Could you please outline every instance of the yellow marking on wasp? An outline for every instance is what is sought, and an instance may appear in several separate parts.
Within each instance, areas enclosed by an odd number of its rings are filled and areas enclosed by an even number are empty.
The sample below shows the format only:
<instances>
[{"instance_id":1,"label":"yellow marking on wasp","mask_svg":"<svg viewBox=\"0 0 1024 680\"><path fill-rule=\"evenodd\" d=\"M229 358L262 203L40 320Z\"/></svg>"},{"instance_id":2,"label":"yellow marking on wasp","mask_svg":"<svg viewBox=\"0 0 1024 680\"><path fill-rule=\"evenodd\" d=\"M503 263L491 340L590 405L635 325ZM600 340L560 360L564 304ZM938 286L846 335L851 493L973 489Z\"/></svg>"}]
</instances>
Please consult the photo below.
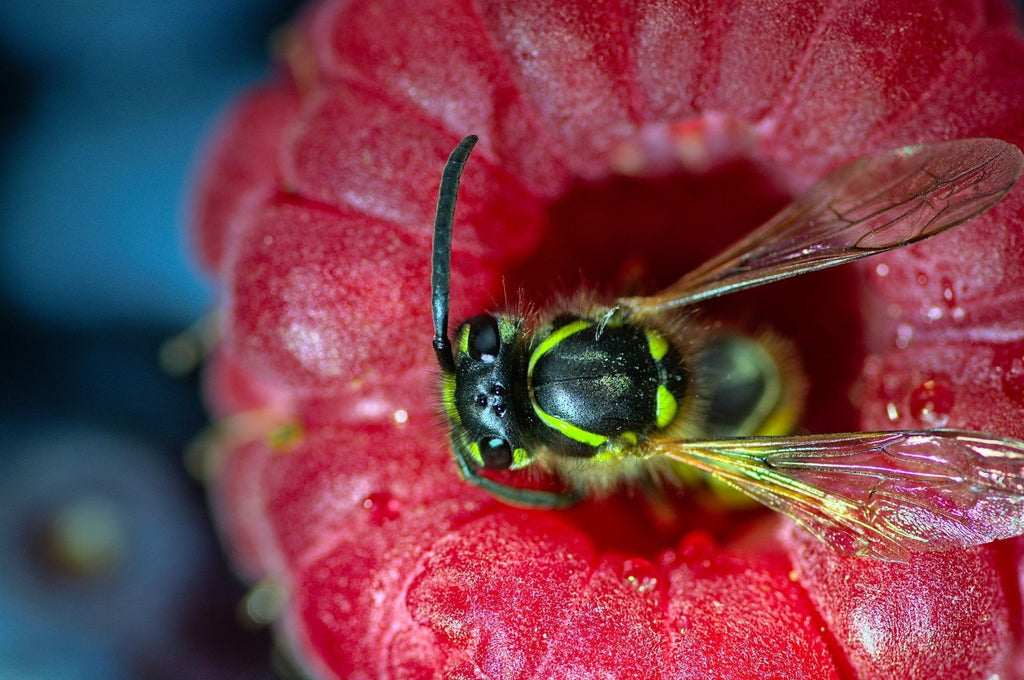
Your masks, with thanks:
<instances>
[{"instance_id":1,"label":"yellow marking on wasp","mask_svg":"<svg viewBox=\"0 0 1024 680\"><path fill-rule=\"evenodd\" d=\"M623 458L624 450L622 446L610 443L601 449L594 455L589 458L590 461L597 463L621 462ZM626 434L632 434L635 439L635 433L623 433ZM627 441L627 446L629 445Z\"/></svg>"},{"instance_id":2,"label":"yellow marking on wasp","mask_svg":"<svg viewBox=\"0 0 1024 680\"><path fill-rule=\"evenodd\" d=\"M666 338L656 331L648 329L646 333L648 344L649 353L656 362L661 360L667 353L670 347Z\"/></svg>"},{"instance_id":3,"label":"yellow marking on wasp","mask_svg":"<svg viewBox=\"0 0 1024 680\"><path fill-rule=\"evenodd\" d=\"M765 393L754 414L760 416L761 420L756 429L757 434L764 435L785 435L792 431L797 415L794 405L783 400L783 384L777 369L777 365L769 356L770 365L775 369L766 379Z\"/></svg>"},{"instance_id":4,"label":"yellow marking on wasp","mask_svg":"<svg viewBox=\"0 0 1024 680\"><path fill-rule=\"evenodd\" d=\"M508 470L519 470L528 467L533 464L532 458L523 447L518 447L513 450L513 460ZM474 463L481 467L485 466L480 449L479 442L473 441L465 444Z\"/></svg>"},{"instance_id":5,"label":"yellow marking on wasp","mask_svg":"<svg viewBox=\"0 0 1024 680\"><path fill-rule=\"evenodd\" d=\"M484 463L478 442L473 441L469 443L469 450L474 461L478 466L484 466Z\"/></svg>"},{"instance_id":6,"label":"yellow marking on wasp","mask_svg":"<svg viewBox=\"0 0 1024 680\"><path fill-rule=\"evenodd\" d=\"M588 320L580 319L559 328L552 333L541 342L531 355L528 366L528 375L532 375L533 370L538 359L568 337L588 328L592 326L593 322Z\"/></svg>"},{"instance_id":7,"label":"yellow marking on wasp","mask_svg":"<svg viewBox=\"0 0 1024 680\"><path fill-rule=\"evenodd\" d=\"M470 331L470 328L468 324L464 324L460 330L457 338L456 339L456 343L459 353L464 354L468 354L468 347Z\"/></svg>"},{"instance_id":8,"label":"yellow marking on wasp","mask_svg":"<svg viewBox=\"0 0 1024 680\"><path fill-rule=\"evenodd\" d=\"M587 431L555 417L545 412L534 402L533 404L534 410L540 419L548 426L557 430L569 438L593 447L599 447L607 441L608 437Z\"/></svg>"},{"instance_id":9,"label":"yellow marking on wasp","mask_svg":"<svg viewBox=\"0 0 1024 680\"><path fill-rule=\"evenodd\" d=\"M446 415L451 423L456 426L461 425L461 418L458 412L455 401L456 379L455 374L444 373L442 376L442 404Z\"/></svg>"},{"instance_id":10,"label":"yellow marking on wasp","mask_svg":"<svg viewBox=\"0 0 1024 680\"><path fill-rule=\"evenodd\" d=\"M788 402L784 402L766 418L758 429L755 435L762 436L781 436L786 435L792 432L796 424L799 413L799 409L793 404Z\"/></svg>"},{"instance_id":11,"label":"yellow marking on wasp","mask_svg":"<svg viewBox=\"0 0 1024 680\"><path fill-rule=\"evenodd\" d=\"M497 317L500 337L502 342L506 342L508 338L512 337L519 333L521 328L521 324L517 320L512 317L502 315Z\"/></svg>"},{"instance_id":12,"label":"yellow marking on wasp","mask_svg":"<svg viewBox=\"0 0 1024 680\"><path fill-rule=\"evenodd\" d=\"M509 469L512 470L518 470L527 467L532 464L532 459L524 448L518 447L513 450L513 462Z\"/></svg>"},{"instance_id":13,"label":"yellow marking on wasp","mask_svg":"<svg viewBox=\"0 0 1024 680\"><path fill-rule=\"evenodd\" d=\"M608 437L587 431L549 414L540 408L531 394L531 404L538 417L548 426L560 432L569 438L593 447L599 447L607 441ZM527 372L530 377L540 357L547 353L565 339L594 325L592 321L579 319L557 329L542 341L534 351L529 359Z\"/></svg>"},{"instance_id":14,"label":"yellow marking on wasp","mask_svg":"<svg viewBox=\"0 0 1024 680\"><path fill-rule=\"evenodd\" d=\"M782 368L786 359L785 353L780 356L772 349L773 345L768 342L752 341L752 347L758 355L755 360L753 351L749 358L763 368L759 368L765 378L764 393L756 406L741 426L740 435L779 436L790 434L797 423L801 414L803 389L801 381L795 378L788 380L784 379Z\"/></svg>"},{"instance_id":15,"label":"yellow marking on wasp","mask_svg":"<svg viewBox=\"0 0 1024 680\"><path fill-rule=\"evenodd\" d=\"M678 411L678 403L674 395L669 391L665 385L659 385L657 389L656 398L656 412L655 410L656 423L659 429L663 429L669 425L674 419Z\"/></svg>"}]
</instances>

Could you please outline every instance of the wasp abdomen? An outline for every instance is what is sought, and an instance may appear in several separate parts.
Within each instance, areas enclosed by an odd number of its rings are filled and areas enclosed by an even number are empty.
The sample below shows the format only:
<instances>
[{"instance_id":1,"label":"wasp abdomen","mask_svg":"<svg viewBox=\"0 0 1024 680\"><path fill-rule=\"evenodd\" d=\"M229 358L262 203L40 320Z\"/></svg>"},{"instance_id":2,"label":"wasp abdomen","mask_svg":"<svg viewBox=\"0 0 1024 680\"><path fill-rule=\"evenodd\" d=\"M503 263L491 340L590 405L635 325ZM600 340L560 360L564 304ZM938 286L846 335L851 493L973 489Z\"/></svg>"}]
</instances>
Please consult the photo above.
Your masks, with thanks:
<instances>
[{"instance_id":1,"label":"wasp abdomen","mask_svg":"<svg viewBox=\"0 0 1024 680\"><path fill-rule=\"evenodd\" d=\"M530 358L528 371L529 391L536 415L553 431L583 446L574 448L579 455L589 455L611 438L637 436L668 426L674 419L686 387L686 374L678 355L665 338L655 331L629 324L603 326L600 322L587 318L576 318L557 327L536 346Z\"/></svg>"},{"instance_id":2,"label":"wasp abdomen","mask_svg":"<svg viewBox=\"0 0 1024 680\"><path fill-rule=\"evenodd\" d=\"M703 435L710 437L734 437L786 434L791 430L799 413L804 387L799 372L791 367L784 377L783 364L795 363L795 359L788 356L789 348L776 339L766 338L767 343L742 335L723 333L709 339L695 358L695 369L704 379L704 386L699 390L704 406Z\"/></svg>"}]
</instances>

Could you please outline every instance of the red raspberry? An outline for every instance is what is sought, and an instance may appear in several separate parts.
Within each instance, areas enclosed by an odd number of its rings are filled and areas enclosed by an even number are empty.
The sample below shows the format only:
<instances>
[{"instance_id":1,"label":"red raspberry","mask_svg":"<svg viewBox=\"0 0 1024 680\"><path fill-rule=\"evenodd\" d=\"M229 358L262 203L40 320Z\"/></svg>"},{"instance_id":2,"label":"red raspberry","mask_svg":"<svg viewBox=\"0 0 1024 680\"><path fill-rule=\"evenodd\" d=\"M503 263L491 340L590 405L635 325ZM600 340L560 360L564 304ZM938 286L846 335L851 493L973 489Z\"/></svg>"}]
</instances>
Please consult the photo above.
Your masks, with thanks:
<instances>
[{"instance_id":1,"label":"red raspberry","mask_svg":"<svg viewBox=\"0 0 1024 680\"><path fill-rule=\"evenodd\" d=\"M980 135L1024 142L1024 40L1006 5L990 2L767 3L350 0L317 4L284 39L281 77L247 95L225 120L200 179L195 233L200 259L224 288L224 337L207 374L211 407L221 418L249 423L223 443L210 481L215 511L235 562L249 579L272 578L288 595L278 626L298 658L316 677L501 677L936 678L1021 677L1020 541L920 557L904 565L843 557L765 512L710 510L686 497L674 500L679 514L661 522L628 495L559 513L507 508L458 478L438 416L429 309L430 236L440 170L447 153L465 133L482 137L463 179L454 237L452 315L457 319L517 298L517 286L538 302L582 277L610 291L668 283L754 225L824 172L855 156L912 142ZM812 388L806 424L811 431L949 425L1024 437L1024 214L1019 186L993 211L932 241L850 266L728 297L706 313L770 327L798 343ZM299 425L289 436L267 439L286 424Z\"/></svg>"}]
</instances>

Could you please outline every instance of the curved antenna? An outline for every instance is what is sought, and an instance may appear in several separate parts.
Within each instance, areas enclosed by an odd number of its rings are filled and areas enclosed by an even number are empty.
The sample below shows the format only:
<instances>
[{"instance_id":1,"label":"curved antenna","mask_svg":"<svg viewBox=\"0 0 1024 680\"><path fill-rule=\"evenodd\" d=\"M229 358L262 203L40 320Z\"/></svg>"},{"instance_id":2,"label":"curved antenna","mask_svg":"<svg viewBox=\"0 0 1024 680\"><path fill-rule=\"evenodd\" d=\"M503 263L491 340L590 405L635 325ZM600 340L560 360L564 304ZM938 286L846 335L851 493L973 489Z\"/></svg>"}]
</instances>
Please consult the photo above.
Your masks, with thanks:
<instances>
[{"instance_id":1,"label":"curved antenna","mask_svg":"<svg viewBox=\"0 0 1024 680\"><path fill-rule=\"evenodd\" d=\"M440 185L434 224L432 254L432 310L434 329L433 346L442 370L447 373L453 373L455 369L451 345L447 330L449 310L451 246L453 223L460 178L469 156L479 137L470 134L462 140L452 152L444 168Z\"/></svg>"}]
</instances>

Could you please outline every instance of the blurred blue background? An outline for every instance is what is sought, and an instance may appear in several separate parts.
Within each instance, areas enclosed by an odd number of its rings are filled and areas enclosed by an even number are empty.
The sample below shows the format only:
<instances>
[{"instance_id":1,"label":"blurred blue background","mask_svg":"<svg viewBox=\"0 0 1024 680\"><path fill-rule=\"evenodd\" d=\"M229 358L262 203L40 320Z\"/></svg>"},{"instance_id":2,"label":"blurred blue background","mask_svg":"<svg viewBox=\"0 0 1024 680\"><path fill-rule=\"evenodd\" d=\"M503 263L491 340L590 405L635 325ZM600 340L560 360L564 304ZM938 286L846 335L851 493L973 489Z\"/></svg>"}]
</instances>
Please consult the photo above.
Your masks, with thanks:
<instances>
[{"instance_id":1,"label":"blurred blue background","mask_svg":"<svg viewBox=\"0 0 1024 680\"><path fill-rule=\"evenodd\" d=\"M268 73L268 36L296 10L293 0L236 0L0 3L0 630L0 679L202 678L272 678L268 634L243 628L235 612L244 590L227 570L212 532L200 486L185 474L181 452L205 423L194 374L170 377L157 364L160 345L199 319L212 305L211 288L190 262L185 229L188 182L199 150L217 117L239 89Z\"/></svg>"}]
</instances>

